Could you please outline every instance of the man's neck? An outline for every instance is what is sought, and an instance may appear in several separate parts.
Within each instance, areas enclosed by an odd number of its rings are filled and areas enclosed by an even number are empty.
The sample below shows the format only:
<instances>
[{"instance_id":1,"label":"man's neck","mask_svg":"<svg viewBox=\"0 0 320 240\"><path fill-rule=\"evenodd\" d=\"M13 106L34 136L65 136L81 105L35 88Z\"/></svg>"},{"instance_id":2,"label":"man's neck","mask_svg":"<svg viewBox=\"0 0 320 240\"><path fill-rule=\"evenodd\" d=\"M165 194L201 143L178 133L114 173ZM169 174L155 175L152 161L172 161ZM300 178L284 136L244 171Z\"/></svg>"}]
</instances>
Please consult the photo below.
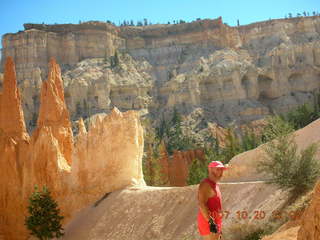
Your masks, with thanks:
<instances>
[{"instance_id":1,"label":"man's neck","mask_svg":"<svg viewBox=\"0 0 320 240\"><path fill-rule=\"evenodd\" d=\"M208 176L208 179L213 182L216 183L217 183L217 179L216 178L212 176Z\"/></svg>"}]
</instances>

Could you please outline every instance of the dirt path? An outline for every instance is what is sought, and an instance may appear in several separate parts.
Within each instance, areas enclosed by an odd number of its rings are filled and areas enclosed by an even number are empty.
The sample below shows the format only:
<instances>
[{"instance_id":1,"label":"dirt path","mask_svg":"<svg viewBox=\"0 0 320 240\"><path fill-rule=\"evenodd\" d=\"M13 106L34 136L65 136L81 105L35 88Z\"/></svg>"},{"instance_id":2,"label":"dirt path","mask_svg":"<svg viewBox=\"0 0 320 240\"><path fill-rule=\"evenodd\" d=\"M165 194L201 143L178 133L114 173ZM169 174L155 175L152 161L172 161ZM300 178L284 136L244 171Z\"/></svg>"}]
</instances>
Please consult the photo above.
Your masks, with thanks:
<instances>
[{"instance_id":1,"label":"dirt path","mask_svg":"<svg viewBox=\"0 0 320 240\"><path fill-rule=\"evenodd\" d=\"M252 180L248 181L244 181L230 182L220 182L219 184L223 185L232 184L245 184L258 183L256 184L263 183L267 183L267 181L263 180Z\"/></svg>"}]
</instances>

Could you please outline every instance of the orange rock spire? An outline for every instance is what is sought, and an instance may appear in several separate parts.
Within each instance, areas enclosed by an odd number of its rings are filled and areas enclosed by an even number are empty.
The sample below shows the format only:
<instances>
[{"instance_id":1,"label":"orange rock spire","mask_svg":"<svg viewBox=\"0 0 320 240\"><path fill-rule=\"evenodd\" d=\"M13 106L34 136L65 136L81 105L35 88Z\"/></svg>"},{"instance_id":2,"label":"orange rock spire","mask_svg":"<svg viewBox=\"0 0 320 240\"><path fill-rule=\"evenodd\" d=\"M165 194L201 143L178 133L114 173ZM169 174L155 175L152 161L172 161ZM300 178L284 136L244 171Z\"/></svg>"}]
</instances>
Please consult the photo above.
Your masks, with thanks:
<instances>
[{"instance_id":1,"label":"orange rock spire","mask_svg":"<svg viewBox=\"0 0 320 240\"><path fill-rule=\"evenodd\" d=\"M63 84L61 76L61 71L59 66L52 57L49 64L49 72L47 81L43 82L41 90L40 104L39 115L37 123L37 129L35 132L36 139L38 134L41 128L46 126L51 127L53 136L58 140L59 146L63 154L69 165L71 165L71 160L73 141L73 137L69 115L64 99L64 95Z\"/></svg>"},{"instance_id":2,"label":"orange rock spire","mask_svg":"<svg viewBox=\"0 0 320 240\"><path fill-rule=\"evenodd\" d=\"M0 100L0 128L1 132L7 136L12 137L17 140L18 139L28 138L29 137L26 131L25 123L24 121L24 117L21 105L21 100L19 92L17 85L15 67L12 57L8 57L6 60L5 66L3 86L3 91Z\"/></svg>"},{"instance_id":3,"label":"orange rock spire","mask_svg":"<svg viewBox=\"0 0 320 240\"><path fill-rule=\"evenodd\" d=\"M3 85L3 91L0 95L0 166L0 212L1 216L0 221L0 238L5 235L6 239L23 239L19 237L26 234L26 230L23 224L23 212L25 208L22 199L23 173L23 168L26 161L25 156L27 155L29 143L29 136L26 130L21 104L21 101L16 79L15 66L12 58L8 57L6 60Z\"/></svg>"}]
</instances>

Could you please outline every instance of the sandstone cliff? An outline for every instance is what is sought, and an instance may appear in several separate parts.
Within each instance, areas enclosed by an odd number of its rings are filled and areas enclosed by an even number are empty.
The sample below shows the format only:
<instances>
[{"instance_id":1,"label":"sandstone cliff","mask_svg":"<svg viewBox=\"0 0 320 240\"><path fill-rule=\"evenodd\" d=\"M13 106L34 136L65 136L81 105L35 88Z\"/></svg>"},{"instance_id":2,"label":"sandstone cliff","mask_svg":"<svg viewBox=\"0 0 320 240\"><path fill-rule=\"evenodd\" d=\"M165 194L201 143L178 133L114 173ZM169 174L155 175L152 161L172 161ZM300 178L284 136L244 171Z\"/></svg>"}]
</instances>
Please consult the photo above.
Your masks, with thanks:
<instances>
[{"instance_id":1,"label":"sandstone cliff","mask_svg":"<svg viewBox=\"0 0 320 240\"><path fill-rule=\"evenodd\" d=\"M128 55L119 55L119 66L112 68L110 62L103 59L92 59L78 63L74 69L65 72L63 76L65 90L66 102L74 119L81 116L86 118L91 115L102 111L110 111L114 106L123 110L135 109L134 110L148 109L152 103L151 91L154 86L154 81L149 73L151 66L145 61L139 63L135 61Z\"/></svg>"},{"instance_id":2,"label":"sandstone cliff","mask_svg":"<svg viewBox=\"0 0 320 240\"><path fill-rule=\"evenodd\" d=\"M26 239L27 231L24 225L24 218L27 214L26 209L28 199L35 185L41 186L46 184L52 193L53 197L57 200L62 213L66 217L64 221L69 221L71 216L78 210L91 203L98 200L101 195L131 185L144 185L141 163L143 151L143 133L138 114L132 111L123 114L116 109L110 114L96 119L87 132L82 123L75 144L74 143L68 111L65 104L60 69L53 58L50 62L48 80L41 85L40 112L37 126L30 139L25 127L21 103L17 87L14 65L12 59L8 58L5 66L4 83L3 91L0 95L0 160L1 164L0 175L0 209L1 213L0 224L0 235L7 239Z\"/></svg>"},{"instance_id":3,"label":"sandstone cliff","mask_svg":"<svg viewBox=\"0 0 320 240\"><path fill-rule=\"evenodd\" d=\"M17 65L17 77L24 102L23 106L28 127L34 126L39 99L36 89L39 89L39 82L46 77L48 71L45 63L52 56L57 58L62 65L67 104L73 118L80 116L86 117L93 113L112 110L115 105L121 110L135 109L148 111L152 120L161 113L168 114L174 106L183 114L188 115L195 109L199 108L203 110L203 116L206 122L216 122L223 126L234 121L239 124L262 118L271 112L282 112L308 101L312 101L313 93L320 89L320 59L319 42L320 17L306 17L302 18L279 19L237 27L230 27L222 23L222 19L198 21L176 25L155 25L140 27L117 27L101 22L90 22L77 25L53 25L29 24L24 26L26 30L15 34L5 34L2 40L3 44L2 59L12 55ZM119 68L111 68L110 62L116 51L130 57L123 57Z\"/></svg>"}]
</instances>

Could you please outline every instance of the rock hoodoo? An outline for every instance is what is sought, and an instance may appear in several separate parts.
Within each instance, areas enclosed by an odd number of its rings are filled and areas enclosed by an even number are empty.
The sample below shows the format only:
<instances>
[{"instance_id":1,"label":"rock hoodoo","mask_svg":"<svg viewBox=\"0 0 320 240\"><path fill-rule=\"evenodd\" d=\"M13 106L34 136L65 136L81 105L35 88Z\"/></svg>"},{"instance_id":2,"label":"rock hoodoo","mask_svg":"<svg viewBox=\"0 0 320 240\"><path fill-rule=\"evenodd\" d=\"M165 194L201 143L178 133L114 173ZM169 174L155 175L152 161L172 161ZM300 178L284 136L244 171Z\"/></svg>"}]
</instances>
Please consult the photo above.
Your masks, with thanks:
<instances>
[{"instance_id":1,"label":"rock hoodoo","mask_svg":"<svg viewBox=\"0 0 320 240\"><path fill-rule=\"evenodd\" d=\"M23 189L23 178L25 163L25 157L29 147L29 136L26 131L19 92L16 81L15 66L12 58L7 58L5 66L5 71L3 83L3 90L0 94L0 166L0 210L1 214L0 223L0 234L9 239L15 239L16 236L25 235L26 231L23 227L23 213L26 204L23 201L22 195Z\"/></svg>"},{"instance_id":2,"label":"rock hoodoo","mask_svg":"<svg viewBox=\"0 0 320 240\"><path fill-rule=\"evenodd\" d=\"M0 128L2 131L2 133L15 139L27 139L28 137L26 130L23 113L21 105L21 99L19 91L17 87L17 82L16 78L15 65L12 57L8 57L5 66L3 88L1 96L0 117Z\"/></svg>"}]
</instances>

